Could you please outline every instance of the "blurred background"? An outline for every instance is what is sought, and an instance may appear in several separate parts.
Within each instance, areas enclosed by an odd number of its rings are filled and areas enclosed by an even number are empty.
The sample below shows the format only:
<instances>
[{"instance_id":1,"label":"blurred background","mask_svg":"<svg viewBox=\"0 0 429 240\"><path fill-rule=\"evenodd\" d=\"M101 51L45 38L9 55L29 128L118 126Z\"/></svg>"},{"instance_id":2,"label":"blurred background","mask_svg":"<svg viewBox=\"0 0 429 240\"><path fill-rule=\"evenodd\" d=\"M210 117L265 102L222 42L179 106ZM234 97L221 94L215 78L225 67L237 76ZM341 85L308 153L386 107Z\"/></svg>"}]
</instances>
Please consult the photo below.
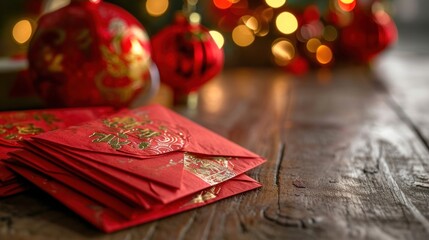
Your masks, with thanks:
<instances>
[{"instance_id":1,"label":"blurred background","mask_svg":"<svg viewBox=\"0 0 429 240\"><path fill-rule=\"evenodd\" d=\"M316 69L331 69L348 63L366 65L393 49L416 52L427 51L429 16L426 12L429 7L429 1L421 0L249 0L186 0L188 4L195 6L195 19L210 30L211 35L219 46L223 47L225 58L224 69L240 67L265 67L279 68L290 74L300 75ZM67 5L71 0L13 0L15 1L0 1L0 69L11 68L8 64L11 59L25 59L29 43L37 26L37 20L41 15ZM183 10L184 1L160 0L104 0L124 8L137 18L145 28L150 38L157 34L164 27L171 25L176 13ZM6 83L0 79L0 100L4 101L13 90L13 83Z\"/></svg>"},{"instance_id":2,"label":"blurred background","mask_svg":"<svg viewBox=\"0 0 429 240\"><path fill-rule=\"evenodd\" d=\"M196 3L196 11L200 14L202 24L211 30L216 31L213 36L223 45L226 57L225 67L246 66L264 66L283 65L273 49L280 39L285 39L292 44L293 49L298 47L312 38L319 39L315 44L321 42L329 46L338 36L340 28L348 24L352 20L347 11L352 9L346 4L359 4L364 5L368 2L376 4L372 11L384 11L394 18L400 33L399 41L412 39L426 33L429 22L429 15L425 14L425 9L429 9L429 2L422 0L381 0L377 1L361 0L236 0L191 0ZM45 12L52 11L67 4L70 0L15 0L13 1L0 1L0 57L17 57L24 54L32 34L35 30L38 17ZM106 0L122 7L135 16L144 26L151 37L161 29L171 24L175 14L183 8L183 1L155 0L133 0L129 1L113 0ZM293 18L300 23L293 26ZM295 49L296 54L300 49ZM305 55L302 50L300 55ZM281 48L279 43L276 47Z\"/></svg>"}]
</instances>

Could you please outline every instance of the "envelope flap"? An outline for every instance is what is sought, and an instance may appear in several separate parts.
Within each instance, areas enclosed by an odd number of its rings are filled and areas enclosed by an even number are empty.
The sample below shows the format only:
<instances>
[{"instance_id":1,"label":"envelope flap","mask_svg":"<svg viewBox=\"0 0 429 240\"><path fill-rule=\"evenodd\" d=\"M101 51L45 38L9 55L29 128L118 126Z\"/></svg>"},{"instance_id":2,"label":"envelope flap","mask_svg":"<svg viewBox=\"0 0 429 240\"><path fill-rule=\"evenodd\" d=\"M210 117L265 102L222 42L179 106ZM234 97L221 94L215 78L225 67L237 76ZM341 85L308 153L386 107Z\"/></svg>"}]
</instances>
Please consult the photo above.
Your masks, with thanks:
<instances>
[{"instance_id":1,"label":"envelope flap","mask_svg":"<svg viewBox=\"0 0 429 240\"><path fill-rule=\"evenodd\" d=\"M88 122L82 125L73 127L35 137L37 139L72 148L77 149L108 154L146 158L183 149L186 143L186 135L179 126L163 120L168 118L169 115L157 108L141 108L145 110L138 111L124 110L118 113L105 118L94 121Z\"/></svg>"},{"instance_id":2,"label":"envelope flap","mask_svg":"<svg viewBox=\"0 0 429 240\"><path fill-rule=\"evenodd\" d=\"M38 134L66 127L72 125L78 124L85 121L96 119L97 117L105 115L112 112L112 108L79 108L75 109L62 109L40 110L17 111L0 113L0 144L8 146L20 146L19 140L27 139Z\"/></svg>"},{"instance_id":3,"label":"envelope flap","mask_svg":"<svg viewBox=\"0 0 429 240\"><path fill-rule=\"evenodd\" d=\"M260 156L248 150L213 132L197 124L190 120L170 111L169 113L172 119L174 119L175 123L180 126L186 126L186 130L188 135L188 144L184 147L184 151L189 152L206 155L222 156L241 157L252 157L259 158Z\"/></svg>"}]
</instances>

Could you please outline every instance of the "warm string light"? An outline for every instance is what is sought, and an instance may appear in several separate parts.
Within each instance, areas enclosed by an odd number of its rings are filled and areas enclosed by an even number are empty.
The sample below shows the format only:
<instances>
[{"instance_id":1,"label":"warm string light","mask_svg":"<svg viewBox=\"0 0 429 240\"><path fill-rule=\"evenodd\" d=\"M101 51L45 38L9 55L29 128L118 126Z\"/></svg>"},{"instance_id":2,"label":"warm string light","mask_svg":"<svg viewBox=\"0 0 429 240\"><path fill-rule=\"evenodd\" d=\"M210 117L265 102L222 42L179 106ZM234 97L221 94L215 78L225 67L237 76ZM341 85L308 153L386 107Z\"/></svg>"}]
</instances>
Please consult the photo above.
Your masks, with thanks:
<instances>
[{"instance_id":1,"label":"warm string light","mask_svg":"<svg viewBox=\"0 0 429 240\"><path fill-rule=\"evenodd\" d=\"M338 21L335 26L326 23L323 19L326 15L320 13L319 7L315 4L306 6L300 15L294 12L290 11L287 5L287 0L264 0L265 6L259 6L251 11L244 13L252 13L251 15L247 14L238 17L237 25L233 27L232 34L232 39L233 43L240 47L246 47L250 45L254 42L256 37L263 37L268 36L270 30L269 26L273 24L277 32L271 33L270 36L277 35L283 36L274 40L271 46L271 52L275 63L280 66L286 66L293 63L295 59L299 58L301 62L305 61L303 56L314 63L322 66L330 64L334 61L334 55L332 47L332 43L338 39L338 32L337 27L345 26L349 25L352 20L353 16L350 12L356 7L357 0L330 0L333 4L333 13L336 14ZM213 5L220 10L233 15L238 14L240 7L237 0L213 0ZM385 19L379 3L379 5L373 6L374 15L378 14L381 22ZM249 7L243 3L246 8Z\"/></svg>"},{"instance_id":2,"label":"warm string light","mask_svg":"<svg viewBox=\"0 0 429 240\"><path fill-rule=\"evenodd\" d=\"M274 8L278 8L283 6L286 2L286 0L265 0L266 4L271 7Z\"/></svg>"},{"instance_id":3,"label":"warm string light","mask_svg":"<svg viewBox=\"0 0 429 240\"><path fill-rule=\"evenodd\" d=\"M288 12L283 12L279 14L276 19L276 26L279 31L285 34L291 34L295 32L298 28L298 23L297 19L292 13Z\"/></svg>"},{"instance_id":4,"label":"warm string light","mask_svg":"<svg viewBox=\"0 0 429 240\"><path fill-rule=\"evenodd\" d=\"M348 12L352 11L355 8L356 4L356 0L337 0L338 5L341 10Z\"/></svg>"},{"instance_id":5,"label":"warm string light","mask_svg":"<svg viewBox=\"0 0 429 240\"><path fill-rule=\"evenodd\" d=\"M33 31L32 25L30 21L26 19L24 19L19 21L13 26L12 33L13 39L19 44L24 44L29 41Z\"/></svg>"},{"instance_id":6,"label":"warm string light","mask_svg":"<svg viewBox=\"0 0 429 240\"><path fill-rule=\"evenodd\" d=\"M235 1L227 0L213 0L214 5L218 8L221 9L227 9L227 8L231 7L234 2Z\"/></svg>"},{"instance_id":7,"label":"warm string light","mask_svg":"<svg viewBox=\"0 0 429 240\"><path fill-rule=\"evenodd\" d=\"M239 25L233 29L232 34L232 39L236 45L243 47L246 47L253 43L253 42L255 39L255 37L252 31L245 25Z\"/></svg>"},{"instance_id":8,"label":"warm string light","mask_svg":"<svg viewBox=\"0 0 429 240\"><path fill-rule=\"evenodd\" d=\"M252 4L247 0L212 0L212 6L218 10L220 14L219 27L230 28L232 42L239 47L247 47L253 44L257 38L270 37L276 38L271 45L271 52L274 62L281 66L296 65L300 62L306 66L313 65L325 66L334 63L334 51L338 46L339 37L343 28L348 26L353 22L357 0L329 0L329 11L321 13L320 4L306 5L301 11L297 12L290 6L297 3L293 3L286 0L265 0L258 5ZM391 20L390 16L385 12L382 2L375 1L371 6L371 12L378 24L388 24ZM219 31L209 31L212 37L220 48L225 44L225 39ZM195 22L199 22L200 15L195 15ZM155 2L163 2L167 0L151 0ZM194 23L194 17L190 16L190 20ZM198 0L187 0L188 2Z\"/></svg>"},{"instance_id":9,"label":"warm string light","mask_svg":"<svg viewBox=\"0 0 429 240\"><path fill-rule=\"evenodd\" d=\"M210 30L212 31L209 31L209 33L219 48L222 48L224 44L224 39L223 35L219 32L214 30Z\"/></svg>"},{"instance_id":10,"label":"warm string light","mask_svg":"<svg viewBox=\"0 0 429 240\"><path fill-rule=\"evenodd\" d=\"M325 65L323 64L327 64L331 62L333 58L333 54L331 50L328 46L324 45L321 45L317 48L316 53L316 58L319 63Z\"/></svg>"},{"instance_id":11,"label":"warm string light","mask_svg":"<svg viewBox=\"0 0 429 240\"><path fill-rule=\"evenodd\" d=\"M164 14L167 10L169 6L169 1L167 0L147 0L145 5L147 13L152 16L154 17L158 17Z\"/></svg>"},{"instance_id":12,"label":"warm string light","mask_svg":"<svg viewBox=\"0 0 429 240\"><path fill-rule=\"evenodd\" d=\"M275 58L275 61L278 65L283 66L287 65L295 56L295 48L293 44L286 39L280 38L281 39L276 39L273 44L271 49L273 54Z\"/></svg>"}]
</instances>

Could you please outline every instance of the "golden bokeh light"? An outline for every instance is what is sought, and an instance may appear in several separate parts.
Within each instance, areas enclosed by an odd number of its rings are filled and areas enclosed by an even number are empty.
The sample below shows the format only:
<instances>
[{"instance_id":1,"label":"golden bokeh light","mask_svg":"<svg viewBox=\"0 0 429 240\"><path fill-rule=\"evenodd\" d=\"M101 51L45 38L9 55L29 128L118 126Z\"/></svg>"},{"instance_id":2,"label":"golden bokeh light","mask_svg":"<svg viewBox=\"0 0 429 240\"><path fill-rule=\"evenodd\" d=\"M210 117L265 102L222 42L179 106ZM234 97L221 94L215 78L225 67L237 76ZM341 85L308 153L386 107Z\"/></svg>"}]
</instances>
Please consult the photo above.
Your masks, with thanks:
<instances>
[{"instance_id":1,"label":"golden bokeh light","mask_svg":"<svg viewBox=\"0 0 429 240\"><path fill-rule=\"evenodd\" d=\"M223 35L219 32L214 30L210 30L212 31L209 31L209 33L219 48L222 48L224 44L224 39Z\"/></svg>"},{"instance_id":2,"label":"golden bokeh light","mask_svg":"<svg viewBox=\"0 0 429 240\"><path fill-rule=\"evenodd\" d=\"M316 52L318 48L321 44L320 40L316 38L311 38L311 39L307 41L306 46L307 50L312 53L316 53Z\"/></svg>"},{"instance_id":3,"label":"golden bokeh light","mask_svg":"<svg viewBox=\"0 0 429 240\"><path fill-rule=\"evenodd\" d=\"M347 4L351 4L356 0L340 0L342 3Z\"/></svg>"},{"instance_id":4,"label":"golden bokeh light","mask_svg":"<svg viewBox=\"0 0 429 240\"><path fill-rule=\"evenodd\" d=\"M147 0L146 3L146 10L150 16L160 16L164 14L167 10L169 6L169 1L167 0Z\"/></svg>"},{"instance_id":5,"label":"golden bokeh light","mask_svg":"<svg viewBox=\"0 0 429 240\"><path fill-rule=\"evenodd\" d=\"M294 32L298 29L298 23L297 19L292 13L288 12L283 12L279 14L276 19L276 25L279 31L285 34L290 34Z\"/></svg>"},{"instance_id":6,"label":"golden bokeh light","mask_svg":"<svg viewBox=\"0 0 429 240\"><path fill-rule=\"evenodd\" d=\"M325 27L323 33L323 38L328 41L335 41L337 39L338 33L335 27L331 25L329 25Z\"/></svg>"},{"instance_id":7,"label":"golden bokeh light","mask_svg":"<svg viewBox=\"0 0 429 240\"><path fill-rule=\"evenodd\" d=\"M232 38L235 44L239 46L244 47L248 46L253 43L253 42L255 39L255 37L253 33L247 26L243 25L239 25L233 29L232 34Z\"/></svg>"},{"instance_id":8,"label":"golden bokeh light","mask_svg":"<svg viewBox=\"0 0 429 240\"><path fill-rule=\"evenodd\" d=\"M261 26L255 33L256 36L263 37L269 34L269 25L267 24L265 24Z\"/></svg>"},{"instance_id":9,"label":"golden bokeh light","mask_svg":"<svg viewBox=\"0 0 429 240\"><path fill-rule=\"evenodd\" d=\"M268 9L264 9L262 12L261 17L264 21L268 22L271 21L274 15L274 12L272 8L266 8Z\"/></svg>"},{"instance_id":10,"label":"golden bokeh light","mask_svg":"<svg viewBox=\"0 0 429 240\"><path fill-rule=\"evenodd\" d=\"M25 19L18 21L14 26L12 31L12 35L14 39L17 43L22 44L26 43L30 38L32 33L32 26L30 21L26 19Z\"/></svg>"},{"instance_id":11,"label":"golden bokeh light","mask_svg":"<svg viewBox=\"0 0 429 240\"><path fill-rule=\"evenodd\" d=\"M189 17L189 21L193 24L199 24L201 20L201 18L200 14L199 14L195 12L194 12L190 14Z\"/></svg>"},{"instance_id":12,"label":"golden bokeh light","mask_svg":"<svg viewBox=\"0 0 429 240\"><path fill-rule=\"evenodd\" d=\"M317 61L321 64L327 64L331 62L333 58L333 55L331 50L328 46L324 45L321 45L317 48L316 53L316 57Z\"/></svg>"},{"instance_id":13,"label":"golden bokeh light","mask_svg":"<svg viewBox=\"0 0 429 240\"><path fill-rule=\"evenodd\" d=\"M248 15L246 15L241 18L244 24L250 29L254 31L255 31L259 28L259 24L257 19L255 17Z\"/></svg>"},{"instance_id":14,"label":"golden bokeh light","mask_svg":"<svg viewBox=\"0 0 429 240\"><path fill-rule=\"evenodd\" d=\"M266 4L271 7L274 8L278 8L282 6L286 3L286 0L265 0Z\"/></svg>"},{"instance_id":15,"label":"golden bokeh light","mask_svg":"<svg viewBox=\"0 0 429 240\"><path fill-rule=\"evenodd\" d=\"M279 65L284 66L286 65L294 58L295 54L295 49L292 43L285 39L278 39L274 41L274 42L271 49L276 63Z\"/></svg>"}]
</instances>

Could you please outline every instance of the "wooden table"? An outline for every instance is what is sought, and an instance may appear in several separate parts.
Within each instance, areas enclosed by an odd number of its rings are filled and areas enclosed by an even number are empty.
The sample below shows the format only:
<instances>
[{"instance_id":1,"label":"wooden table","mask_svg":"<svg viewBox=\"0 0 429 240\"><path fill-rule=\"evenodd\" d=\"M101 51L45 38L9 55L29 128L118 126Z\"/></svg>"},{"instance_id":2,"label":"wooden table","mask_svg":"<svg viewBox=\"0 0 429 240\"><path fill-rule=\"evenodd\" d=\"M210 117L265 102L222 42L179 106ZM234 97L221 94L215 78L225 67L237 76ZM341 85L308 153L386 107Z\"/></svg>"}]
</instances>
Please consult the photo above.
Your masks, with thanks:
<instances>
[{"instance_id":1,"label":"wooden table","mask_svg":"<svg viewBox=\"0 0 429 240\"><path fill-rule=\"evenodd\" d=\"M124 239L362 239L429 239L429 69L429 54L424 52L416 55L404 48L387 53L372 70L366 67L348 67L316 71L304 76L297 77L272 69L242 69L228 70L200 90L198 107L190 108L174 108L180 113L235 142L267 158L267 162L248 174L262 183L263 188L243 194L197 209L112 234L104 234L98 231L50 197L36 190L0 200L0 239L101 239L105 240Z\"/></svg>"}]
</instances>

